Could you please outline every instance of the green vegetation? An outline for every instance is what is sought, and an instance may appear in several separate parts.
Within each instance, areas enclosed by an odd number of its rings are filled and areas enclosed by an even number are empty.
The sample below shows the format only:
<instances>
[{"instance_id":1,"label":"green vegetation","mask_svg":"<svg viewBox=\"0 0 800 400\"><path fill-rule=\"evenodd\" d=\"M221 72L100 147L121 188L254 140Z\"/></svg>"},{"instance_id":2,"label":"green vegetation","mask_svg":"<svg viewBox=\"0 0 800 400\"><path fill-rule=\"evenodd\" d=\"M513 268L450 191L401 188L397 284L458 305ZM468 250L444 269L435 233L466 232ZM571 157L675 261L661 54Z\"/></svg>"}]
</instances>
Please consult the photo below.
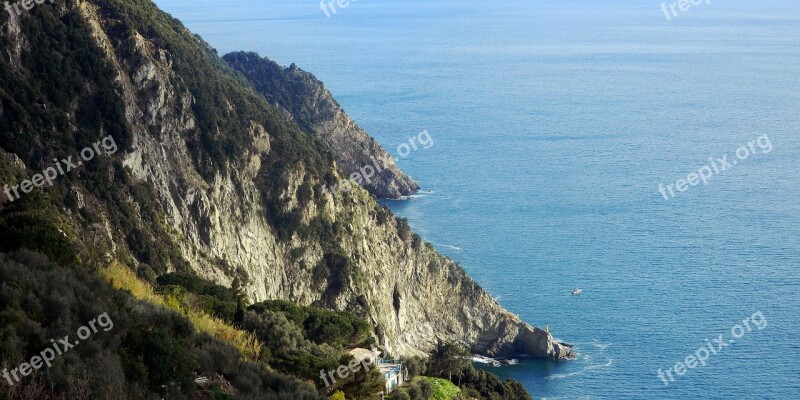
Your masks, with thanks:
<instances>
[{"instance_id":1,"label":"green vegetation","mask_svg":"<svg viewBox=\"0 0 800 400\"><path fill-rule=\"evenodd\" d=\"M38 251L63 264L75 264L78 260L78 256L72 236L64 233L72 231L71 227L46 201L42 193L32 192L31 194L18 200L5 208L0 208L0 251L7 252L22 248Z\"/></svg>"},{"instance_id":2,"label":"green vegetation","mask_svg":"<svg viewBox=\"0 0 800 400\"><path fill-rule=\"evenodd\" d=\"M466 398L460 395L461 390L453 383L445 379L420 376L418 376L404 386L394 391L387 398L391 400L399 399L418 400L453 400Z\"/></svg>"},{"instance_id":3,"label":"green vegetation","mask_svg":"<svg viewBox=\"0 0 800 400\"><path fill-rule=\"evenodd\" d=\"M429 399L436 400L451 400L456 398L461 391L456 385L449 381L444 379L427 377L420 377L417 379L423 379L430 383L430 384L433 389L433 396Z\"/></svg>"},{"instance_id":4,"label":"green vegetation","mask_svg":"<svg viewBox=\"0 0 800 400\"><path fill-rule=\"evenodd\" d=\"M257 53L249 52L233 52L222 57L234 69L243 73L248 81L258 92L263 94L270 104L279 104L287 108L293 115L297 115L296 121L300 128L307 132L313 131L314 122L333 118L335 112L331 109L325 109L324 114L320 115L317 107L307 100L316 94L311 92L313 88L322 87L322 83L312 75L298 68L293 63L290 67L285 68L270 60L260 57Z\"/></svg>"},{"instance_id":5,"label":"green vegetation","mask_svg":"<svg viewBox=\"0 0 800 400\"><path fill-rule=\"evenodd\" d=\"M325 392L340 391L352 399L369 397L383 388L383 379L377 371L366 373L360 371L347 379L339 380L328 389L319 376L320 370L335 370L338 366L348 364L353 357L344 355L345 349L372 346L374 342L371 325L351 314L314 307L303 307L284 301L274 300L257 303L244 309L242 305L244 300L232 290L206 281L196 276L185 273L168 274L158 278L159 286L158 291L148 290L149 286L128 272L113 268L104 274L114 282L119 282L123 276L130 283L121 287L139 294L135 296L168 306L184 314L201 330L232 343L246 359L259 360L277 370L315 383L318 389ZM231 327L234 322L238 328Z\"/></svg>"},{"instance_id":6,"label":"green vegetation","mask_svg":"<svg viewBox=\"0 0 800 400\"><path fill-rule=\"evenodd\" d=\"M189 273L170 273L157 278L161 292L168 294L179 301L184 309L194 307L229 323L239 323L244 310L245 296L223 286L214 284Z\"/></svg>"},{"instance_id":7,"label":"green vegetation","mask_svg":"<svg viewBox=\"0 0 800 400\"><path fill-rule=\"evenodd\" d=\"M218 309L230 317L230 306L237 307L242 303L234 291L182 273L164 275L157 280L164 284L154 288L122 264L116 263L99 271L104 280L78 266L63 267L48 261L44 256L24 251L7 256L0 253L0 304L6 305L0 320L6 327L0 334L0 358L7 367L17 365L44 348L46 339L60 337L107 310L116 324L112 337L104 342L87 342L85 346L92 349L85 356L80 352L70 353L61 369L49 369L31 379L31 387L44 388L54 387L50 396L72 396L73 392L91 390L92 398L148 398L162 396L173 398L191 398L201 392L216 393L217 398L250 398L250 393L265 396L271 391L292 393L292 398L317 399L316 390L332 393L339 391L350 399L368 398L383 388L383 377L375 370L361 371L327 388L319 378L319 370L333 370L352 361L352 357L344 355L344 348L372 344L371 328L366 322L346 313L276 301L263 302L249 307L238 328L230 324L232 319L212 316ZM219 376L218 386L202 388L193 382L195 376ZM276 370L316 383L317 389L264 369L266 363ZM17 387L0 390L9 399L24 398L25 394ZM92 376L88 371L113 368L108 377ZM31 323L49 327L52 331L31 330ZM59 282L59 291L46 290L54 282ZM73 321L69 313L80 310L80 317ZM21 269L33 269L34 273L21 274ZM79 388L66 384L78 380Z\"/></svg>"},{"instance_id":8,"label":"green vegetation","mask_svg":"<svg viewBox=\"0 0 800 400\"><path fill-rule=\"evenodd\" d=\"M288 302L277 300L272 300L254 304L248 309L259 314L269 311L283 314L286 319L302 330L305 337L317 344L326 343L340 347L349 348L372 345L372 328L367 322L348 313L313 307L302 307Z\"/></svg>"},{"instance_id":9,"label":"green vegetation","mask_svg":"<svg viewBox=\"0 0 800 400\"><path fill-rule=\"evenodd\" d=\"M114 325L108 332L101 330L54 361L52 367L41 370L14 386L0 384L0 399L53 398L88 399L161 399L231 398L244 399L266 398L273 399L321 399L313 387L282 374L271 371L259 364L243 361L238 351L225 342L195 328L191 320L157 303L158 295L140 284L131 288L145 299L141 300L114 288L92 272L57 265L42 255L27 251L0 254L0 327L0 368L14 368L51 345L49 340L63 338L66 334L74 337L77 329L106 311ZM202 387L194 383L194 376L216 377L214 386ZM136 282L132 274L118 278L118 282Z\"/></svg>"},{"instance_id":10,"label":"green vegetation","mask_svg":"<svg viewBox=\"0 0 800 400\"><path fill-rule=\"evenodd\" d=\"M255 333L264 344L262 358L278 371L283 371L305 379L314 381L320 390L331 392L340 390L349 398L364 398L380 391L383 386L383 377L374 369L368 372L360 371L344 380L338 380L330 387L326 387L320 377L320 370L330 371L350 362L353 357L343 355L345 349L372 344L372 330L370 325L350 314L311 307L302 307L282 301L269 301L253 305L245 315L242 324L243 328Z\"/></svg>"},{"instance_id":11,"label":"green vegetation","mask_svg":"<svg viewBox=\"0 0 800 400\"><path fill-rule=\"evenodd\" d=\"M169 308L187 318L198 331L205 333L228 343L238 350L244 359L251 361L258 360L261 348L261 344L252 333L243 330L237 329L224 320L211 316L200 308L188 303L184 292L168 289L174 289L169 287L161 287L158 291L135 275L132 271L118 263L114 263L109 267L102 270L101 275L108 280L112 287L129 292L134 298L159 306Z\"/></svg>"}]
</instances>

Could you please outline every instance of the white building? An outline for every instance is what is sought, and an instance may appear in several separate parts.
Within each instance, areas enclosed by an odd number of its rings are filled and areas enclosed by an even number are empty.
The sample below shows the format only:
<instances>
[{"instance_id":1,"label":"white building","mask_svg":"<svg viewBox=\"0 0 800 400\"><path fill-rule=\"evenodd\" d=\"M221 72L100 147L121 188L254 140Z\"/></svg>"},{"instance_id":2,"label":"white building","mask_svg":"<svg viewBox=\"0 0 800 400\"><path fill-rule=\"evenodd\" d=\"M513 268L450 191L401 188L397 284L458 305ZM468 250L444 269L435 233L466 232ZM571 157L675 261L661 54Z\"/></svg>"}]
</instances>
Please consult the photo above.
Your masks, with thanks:
<instances>
[{"instance_id":1,"label":"white building","mask_svg":"<svg viewBox=\"0 0 800 400\"><path fill-rule=\"evenodd\" d=\"M392 392L396 388L400 386L408 380L408 371L399 360L380 359L380 352L376 349L371 350L360 348L356 348L347 352L358 360L369 360L370 364L376 367L384 377L386 381L384 391L385 395Z\"/></svg>"}]
</instances>

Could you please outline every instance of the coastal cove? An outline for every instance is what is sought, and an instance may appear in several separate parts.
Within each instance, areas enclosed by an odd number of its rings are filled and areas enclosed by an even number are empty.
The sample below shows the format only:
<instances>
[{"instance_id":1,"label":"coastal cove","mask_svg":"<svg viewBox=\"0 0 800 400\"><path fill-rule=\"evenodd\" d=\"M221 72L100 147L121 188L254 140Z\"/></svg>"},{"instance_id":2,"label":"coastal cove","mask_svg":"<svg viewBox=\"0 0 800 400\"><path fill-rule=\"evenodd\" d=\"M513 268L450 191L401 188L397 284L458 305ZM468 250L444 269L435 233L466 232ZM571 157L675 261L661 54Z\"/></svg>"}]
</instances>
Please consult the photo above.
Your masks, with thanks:
<instances>
[{"instance_id":1,"label":"coastal cove","mask_svg":"<svg viewBox=\"0 0 800 400\"><path fill-rule=\"evenodd\" d=\"M572 399L793 398L800 390L800 351L795 340L798 330L800 243L800 172L796 160L800 150L800 60L800 3L788 0L710 2L667 21L657 3L628 0L601 3L593 1L485 3L359 1L328 19L315 2L233 0L228 2L157 0L157 4L223 53L254 50L286 66L293 63L319 77L354 121L387 149L395 149L414 132L428 131L437 144L398 161L398 166L422 187L402 201L383 201L408 221L414 231L460 265L507 309L573 346L578 358L572 361L520 360L518 364L485 369L522 382L535 398ZM658 192L658 183L671 182L765 133L774 148L668 201ZM770 324L751 331L701 365L665 385L658 373L682 361L759 310Z\"/></svg>"}]
</instances>

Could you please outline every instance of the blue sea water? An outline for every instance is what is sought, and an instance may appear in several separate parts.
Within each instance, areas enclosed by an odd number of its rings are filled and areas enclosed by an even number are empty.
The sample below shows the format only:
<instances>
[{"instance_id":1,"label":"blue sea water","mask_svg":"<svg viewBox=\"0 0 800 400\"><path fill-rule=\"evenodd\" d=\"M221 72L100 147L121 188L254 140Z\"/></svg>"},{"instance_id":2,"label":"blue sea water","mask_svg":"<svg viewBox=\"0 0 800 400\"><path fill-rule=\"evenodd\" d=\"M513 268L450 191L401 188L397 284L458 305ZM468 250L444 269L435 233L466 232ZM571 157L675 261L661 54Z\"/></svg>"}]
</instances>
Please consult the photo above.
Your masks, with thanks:
<instances>
[{"instance_id":1,"label":"blue sea water","mask_svg":"<svg viewBox=\"0 0 800 400\"><path fill-rule=\"evenodd\" d=\"M533 361L492 371L521 381L536 399L800 399L800 75L800 2L793 0L732 0L703 2L667 20L658 0L354 1L327 18L316 1L198 0L156 0L158 4L221 51L254 50L285 65L295 63L322 79L351 116L391 152L424 129L434 138L434 147L416 150L398 163L424 186L419 195L390 205L397 213L408 218L416 231L461 265L508 309L576 346L578 360L565 362ZM657 376L716 339L733 340L731 329L760 310L764 318L730 345L667 385ZM659 191L659 184L669 185L725 155L739 163L667 201ZM736 159L735 150L766 134L772 151L753 145L755 153L743 161ZM568 294L576 286L585 290L581 297Z\"/></svg>"}]
</instances>

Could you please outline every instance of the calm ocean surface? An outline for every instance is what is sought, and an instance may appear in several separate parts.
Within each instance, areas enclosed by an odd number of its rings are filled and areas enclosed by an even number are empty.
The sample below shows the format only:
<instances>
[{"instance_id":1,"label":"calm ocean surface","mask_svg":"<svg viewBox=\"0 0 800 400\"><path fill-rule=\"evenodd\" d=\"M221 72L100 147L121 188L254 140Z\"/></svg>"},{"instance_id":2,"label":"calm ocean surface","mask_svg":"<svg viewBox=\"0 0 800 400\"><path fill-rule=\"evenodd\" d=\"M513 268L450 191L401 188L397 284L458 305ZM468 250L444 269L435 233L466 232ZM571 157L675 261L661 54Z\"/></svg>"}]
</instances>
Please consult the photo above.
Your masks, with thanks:
<instances>
[{"instance_id":1,"label":"calm ocean surface","mask_svg":"<svg viewBox=\"0 0 800 400\"><path fill-rule=\"evenodd\" d=\"M660 9L661 0L435 1L359 0L327 19L316 1L196 0L157 0L158 4L223 53L250 49L286 65L293 63L321 78L352 117L396 156L398 146L426 128L436 142L432 148L415 151L398 163L425 187L419 195L390 206L410 220L415 230L460 264L507 308L575 345L580 357L572 362L530 362L493 371L523 382L535 397L570 399L800 399L800 73L800 1L784 0L703 2L669 21ZM760 310L768 324L744 335L666 387L658 375L722 334L726 343L733 338L731 328ZM725 155L739 163L668 201L658 192L658 184L668 185ZM756 143L754 156L737 161L736 149L766 134L773 149L766 154ZM568 294L576 286L585 290L581 297Z\"/></svg>"}]
</instances>

